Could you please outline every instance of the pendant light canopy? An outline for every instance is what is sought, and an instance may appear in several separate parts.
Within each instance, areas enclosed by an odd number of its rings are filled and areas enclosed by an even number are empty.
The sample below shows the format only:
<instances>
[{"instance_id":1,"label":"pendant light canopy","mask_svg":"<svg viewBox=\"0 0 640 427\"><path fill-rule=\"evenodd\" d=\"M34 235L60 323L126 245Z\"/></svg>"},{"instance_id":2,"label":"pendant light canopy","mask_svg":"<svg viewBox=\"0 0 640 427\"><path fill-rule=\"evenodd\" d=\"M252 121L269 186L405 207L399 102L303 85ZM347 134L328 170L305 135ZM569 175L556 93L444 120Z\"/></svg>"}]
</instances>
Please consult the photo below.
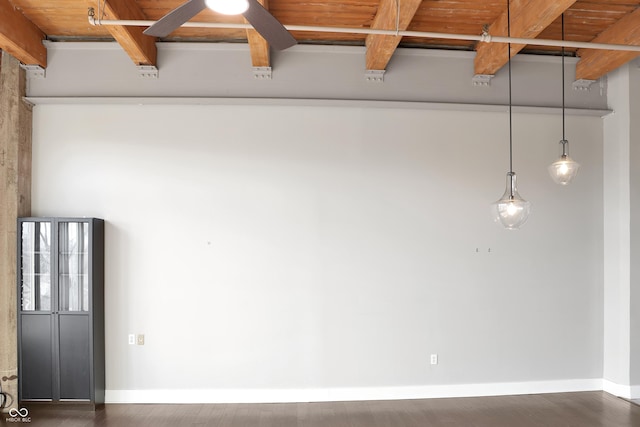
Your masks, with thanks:
<instances>
[{"instance_id":1,"label":"pendant light canopy","mask_svg":"<svg viewBox=\"0 0 640 427\"><path fill-rule=\"evenodd\" d=\"M492 204L493 219L507 229L519 229L527 220L529 216L531 208L531 203L523 199L519 194L517 190L516 179L516 175L513 169L513 160L512 149L513 143L512 120L512 99L511 76L511 44L509 42L507 53L508 55L509 91L509 171L507 174L506 187L505 192L501 198ZM510 38L510 7L509 0L507 0L508 35Z\"/></svg>"},{"instance_id":2,"label":"pendant light canopy","mask_svg":"<svg viewBox=\"0 0 640 427\"><path fill-rule=\"evenodd\" d=\"M236 15L241 14L248 10L249 6L249 2L246 0L205 0L206 6L216 12L227 15Z\"/></svg>"},{"instance_id":3,"label":"pendant light canopy","mask_svg":"<svg viewBox=\"0 0 640 427\"><path fill-rule=\"evenodd\" d=\"M565 56L564 47L562 47L562 128L563 136L560 142L562 146L561 158L551 164L548 168L549 173L554 182L561 185L568 185L577 174L580 167L580 164L571 159L568 154L568 141L565 136ZM562 28L562 38L564 41L564 13L561 18Z\"/></svg>"}]
</instances>

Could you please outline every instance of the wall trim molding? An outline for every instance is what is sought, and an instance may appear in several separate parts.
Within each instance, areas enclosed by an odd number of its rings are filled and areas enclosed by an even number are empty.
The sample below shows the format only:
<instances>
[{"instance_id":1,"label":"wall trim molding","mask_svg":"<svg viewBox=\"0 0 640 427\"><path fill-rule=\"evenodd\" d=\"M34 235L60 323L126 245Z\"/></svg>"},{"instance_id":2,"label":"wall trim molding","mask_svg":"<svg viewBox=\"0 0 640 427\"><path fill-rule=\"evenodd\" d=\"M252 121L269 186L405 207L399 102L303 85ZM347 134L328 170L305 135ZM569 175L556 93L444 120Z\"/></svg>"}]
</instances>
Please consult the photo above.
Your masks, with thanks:
<instances>
[{"instance_id":1,"label":"wall trim molding","mask_svg":"<svg viewBox=\"0 0 640 427\"><path fill-rule=\"evenodd\" d=\"M497 112L508 112L508 105L492 104L451 103L407 101L359 100L317 99L269 98L231 98L209 97L25 97L25 100L33 105L241 105L274 106L306 106L360 108L380 108L452 111ZM512 110L514 114L550 114L557 115L561 114L561 108L538 106L523 106L513 105ZM567 108L565 112L570 116L606 117L614 111L610 110L571 108Z\"/></svg>"},{"instance_id":2,"label":"wall trim molding","mask_svg":"<svg viewBox=\"0 0 640 427\"><path fill-rule=\"evenodd\" d=\"M626 385L621 385L605 379L603 379L603 391L613 395L627 399L640 399L640 386Z\"/></svg>"},{"instance_id":3,"label":"wall trim molding","mask_svg":"<svg viewBox=\"0 0 640 427\"><path fill-rule=\"evenodd\" d=\"M533 394L591 391L603 391L603 379L575 379L569 380L499 383L389 387L298 389L176 389L132 390L106 390L106 403L232 403L293 403L339 401L390 400L491 396Z\"/></svg>"}]
</instances>

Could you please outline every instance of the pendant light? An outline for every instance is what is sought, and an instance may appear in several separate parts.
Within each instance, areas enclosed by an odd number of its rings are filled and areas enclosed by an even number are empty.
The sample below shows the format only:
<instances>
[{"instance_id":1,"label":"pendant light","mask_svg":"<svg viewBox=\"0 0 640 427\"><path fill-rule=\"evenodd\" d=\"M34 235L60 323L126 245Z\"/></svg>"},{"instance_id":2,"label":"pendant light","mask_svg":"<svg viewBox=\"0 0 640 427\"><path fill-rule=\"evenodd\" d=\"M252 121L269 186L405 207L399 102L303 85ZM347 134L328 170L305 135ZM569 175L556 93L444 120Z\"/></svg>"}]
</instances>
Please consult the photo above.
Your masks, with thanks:
<instances>
[{"instance_id":1,"label":"pendant light","mask_svg":"<svg viewBox=\"0 0 640 427\"><path fill-rule=\"evenodd\" d=\"M509 42L507 51L508 57L509 104L509 171L506 176L506 187L505 192L501 198L492 204L492 208L494 219L507 229L518 229L524 225L528 218L531 207L531 203L523 199L519 194L517 190L516 175L513 169L513 158L512 149L513 143L512 120L512 93L511 70L511 45ZM507 0L507 21L508 37L511 37L510 30L510 2Z\"/></svg>"},{"instance_id":2,"label":"pendant light","mask_svg":"<svg viewBox=\"0 0 640 427\"><path fill-rule=\"evenodd\" d=\"M563 46L561 52L562 58L562 130L563 136L560 142L562 146L562 153L560 158L549 166L548 170L551 177L557 184L564 185L568 185L576 175L580 167L580 165L568 156L568 142L565 136L565 50ZM562 39L564 42L564 13L561 18L562 34Z\"/></svg>"}]
</instances>

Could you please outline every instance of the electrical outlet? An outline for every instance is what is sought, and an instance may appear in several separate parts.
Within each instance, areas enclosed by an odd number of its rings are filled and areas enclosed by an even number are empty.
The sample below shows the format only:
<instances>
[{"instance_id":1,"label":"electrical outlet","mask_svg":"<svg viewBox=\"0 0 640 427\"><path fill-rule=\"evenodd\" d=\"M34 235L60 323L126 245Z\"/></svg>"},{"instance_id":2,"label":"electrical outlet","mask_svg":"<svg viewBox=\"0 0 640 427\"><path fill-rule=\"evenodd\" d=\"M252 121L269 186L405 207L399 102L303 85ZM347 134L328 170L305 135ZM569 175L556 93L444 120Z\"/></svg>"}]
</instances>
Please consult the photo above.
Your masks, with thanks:
<instances>
[{"instance_id":1,"label":"electrical outlet","mask_svg":"<svg viewBox=\"0 0 640 427\"><path fill-rule=\"evenodd\" d=\"M136 341L135 334L129 334L128 337L128 344L131 345L135 345Z\"/></svg>"},{"instance_id":2,"label":"electrical outlet","mask_svg":"<svg viewBox=\"0 0 640 427\"><path fill-rule=\"evenodd\" d=\"M144 345L144 334L138 334L136 338L136 344L139 345Z\"/></svg>"},{"instance_id":3,"label":"electrical outlet","mask_svg":"<svg viewBox=\"0 0 640 427\"><path fill-rule=\"evenodd\" d=\"M431 354L430 359L431 366L432 365L437 365L438 363L438 355L436 354Z\"/></svg>"}]
</instances>

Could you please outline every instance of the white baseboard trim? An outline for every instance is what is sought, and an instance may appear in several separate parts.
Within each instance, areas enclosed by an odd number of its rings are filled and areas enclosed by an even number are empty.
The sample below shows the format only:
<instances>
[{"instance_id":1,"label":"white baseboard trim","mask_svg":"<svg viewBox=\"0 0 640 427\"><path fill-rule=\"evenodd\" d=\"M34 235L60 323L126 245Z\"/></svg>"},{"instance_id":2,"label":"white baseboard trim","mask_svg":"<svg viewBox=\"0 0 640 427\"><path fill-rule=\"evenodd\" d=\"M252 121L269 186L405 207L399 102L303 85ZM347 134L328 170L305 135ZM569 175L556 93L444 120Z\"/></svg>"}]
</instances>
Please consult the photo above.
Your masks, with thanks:
<instances>
[{"instance_id":1,"label":"white baseboard trim","mask_svg":"<svg viewBox=\"0 0 640 427\"><path fill-rule=\"evenodd\" d=\"M621 385L605 379L603 379L603 391L613 395L627 399L640 399L640 386Z\"/></svg>"},{"instance_id":2,"label":"white baseboard trim","mask_svg":"<svg viewBox=\"0 0 640 427\"><path fill-rule=\"evenodd\" d=\"M300 389L192 389L116 390L106 390L106 403L245 403L281 403L343 401L390 400L465 397L534 394L603 390L603 379L578 379L569 380L529 382L446 385L391 387Z\"/></svg>"},{"instance_id":3,"label":"white baseboard trim","mask_svg":"<svg viewBox=\"0 0 640 427\"><path fill-rule=\"evenodd\" d=\"M631 398L631 386L622 385L615 383L605 379L603 379L603 391L613 395L624 398L629 399Z\"/></svg>"}]
</instances>

